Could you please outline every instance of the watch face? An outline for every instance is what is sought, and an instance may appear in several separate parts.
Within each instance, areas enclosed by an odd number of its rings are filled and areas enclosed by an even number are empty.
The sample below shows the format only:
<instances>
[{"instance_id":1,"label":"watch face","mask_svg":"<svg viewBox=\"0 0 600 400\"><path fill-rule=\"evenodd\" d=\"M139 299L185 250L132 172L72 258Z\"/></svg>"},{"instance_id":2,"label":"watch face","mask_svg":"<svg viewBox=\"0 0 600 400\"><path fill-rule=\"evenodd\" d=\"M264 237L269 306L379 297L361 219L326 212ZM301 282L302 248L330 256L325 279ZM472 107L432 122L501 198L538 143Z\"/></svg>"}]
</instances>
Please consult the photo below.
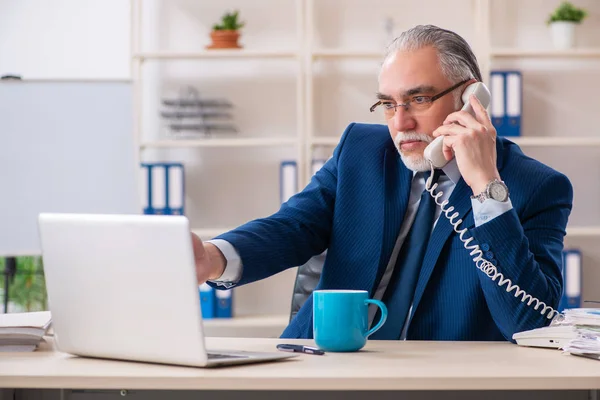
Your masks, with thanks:
<instances>
[{"instance_id":1,"label":"watch face","mask_svg":"<svg viewBox=\"0 0 600 400\"><path fill-rule=\"evenodd\" d=\"M490 197L495 200L500 201L506 201L508 194L506 187L503 184L496 182L490 186Z\"/></svg>"}]
</instances>

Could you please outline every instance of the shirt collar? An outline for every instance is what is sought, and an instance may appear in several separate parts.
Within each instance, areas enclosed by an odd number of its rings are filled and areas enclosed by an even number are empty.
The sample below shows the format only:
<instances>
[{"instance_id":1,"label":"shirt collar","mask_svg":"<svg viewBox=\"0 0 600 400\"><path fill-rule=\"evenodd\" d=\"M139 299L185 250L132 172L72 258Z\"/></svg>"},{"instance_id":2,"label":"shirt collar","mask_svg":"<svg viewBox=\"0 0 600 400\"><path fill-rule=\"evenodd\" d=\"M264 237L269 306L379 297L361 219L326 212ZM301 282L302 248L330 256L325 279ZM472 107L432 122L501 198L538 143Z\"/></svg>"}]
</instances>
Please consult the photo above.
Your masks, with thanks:
<instances>
[{"instance_id":1,"label":"shirt collar","mask_svg":"<svg viewBox=\"0 0 600 400\"><path fill-rule=\"evenodd\" d=\"M446 164L442 169L443 171L450 180L456 185L459 181L461 178L461 174L459 169L457 165L456 158L454 158Z\"/></svg>"},{"instance_id":2,"label":"shirt collar","mask_svg":"<svg viewBox=\"0 0 600 400\"><path fill-rule=\"evenodd\" d=\"M442 170L447 177L456 185L462 177L455 158L454 158L446 164L442 169ZM415 177L417 173L417 172L413 171L413 177Z\"/></svg>"}]
</instances>

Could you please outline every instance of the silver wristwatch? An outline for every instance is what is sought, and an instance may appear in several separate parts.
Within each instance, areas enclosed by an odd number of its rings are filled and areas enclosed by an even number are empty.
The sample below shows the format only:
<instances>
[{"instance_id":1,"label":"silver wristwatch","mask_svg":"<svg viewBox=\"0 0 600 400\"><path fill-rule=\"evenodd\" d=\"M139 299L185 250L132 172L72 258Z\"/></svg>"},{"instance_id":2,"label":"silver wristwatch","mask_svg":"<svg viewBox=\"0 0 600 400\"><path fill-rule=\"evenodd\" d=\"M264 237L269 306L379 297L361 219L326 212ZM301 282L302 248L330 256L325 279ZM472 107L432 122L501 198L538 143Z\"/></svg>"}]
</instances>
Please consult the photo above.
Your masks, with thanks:
<instances>
[{"instance_id":1,"label":"silver wristwatch","mask_svg":"<svg viewBox=\"0 0 600 400\"><path fill-rule=\"evenodd\" d=\"M481 204L487 199L493 199L497 201L504 202L508 200L509 196L509 192L508 188L504 182L495 178L494 180L487 184L487 185L483 192L477 195L472 195L470 199L477 199Z\"/></svg>"}]
</instances>

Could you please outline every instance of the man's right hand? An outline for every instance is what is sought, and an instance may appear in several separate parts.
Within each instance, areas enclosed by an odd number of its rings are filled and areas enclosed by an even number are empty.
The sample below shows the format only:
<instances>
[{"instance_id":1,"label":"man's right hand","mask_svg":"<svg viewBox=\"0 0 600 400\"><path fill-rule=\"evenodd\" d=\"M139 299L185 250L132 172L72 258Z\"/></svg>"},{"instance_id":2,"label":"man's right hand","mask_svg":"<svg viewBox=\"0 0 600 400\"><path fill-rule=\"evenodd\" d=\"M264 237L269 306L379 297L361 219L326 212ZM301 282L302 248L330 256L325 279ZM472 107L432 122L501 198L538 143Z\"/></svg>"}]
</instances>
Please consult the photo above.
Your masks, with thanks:
<instances>
[{"instance_id":1,"label":"man's right hand","mask_svg":"<svg viewBox=\"0 0 600 400\"><path fill-rule=\"evenodd\" d=\"M224 272L226 264L226 259L217 247L210 243L203 243L201 239L195 234L191 233L194 254L197 278L199 285L209 280L214 280L219 278Z\"/></svg>"}]
</instances>

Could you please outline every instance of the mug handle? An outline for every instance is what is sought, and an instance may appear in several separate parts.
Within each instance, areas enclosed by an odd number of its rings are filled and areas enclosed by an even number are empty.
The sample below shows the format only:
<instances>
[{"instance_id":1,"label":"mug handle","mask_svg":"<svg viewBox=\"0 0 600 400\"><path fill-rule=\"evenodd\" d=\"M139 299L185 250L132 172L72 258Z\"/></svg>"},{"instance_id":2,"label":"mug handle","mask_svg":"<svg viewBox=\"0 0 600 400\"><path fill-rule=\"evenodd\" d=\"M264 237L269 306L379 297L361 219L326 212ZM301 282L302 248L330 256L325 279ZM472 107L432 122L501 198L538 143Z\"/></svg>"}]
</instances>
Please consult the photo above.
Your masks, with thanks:
<instances>
[{"instance_id":1,"label":"mug handle","mask_svg":"<svg viewBox=\"0 0 600 400\"><path fill-rule=\"evenodd\" d=\"M378 300L370 299L366 299L365 301L365 305L372 304L374 304L380 308L381 313L381 317L377 324L370 330L365 334L367 338L381 328L381 327L385 322L387 320L388 312L386 307L384 303Z\"/></svg>"}]
</instances>

